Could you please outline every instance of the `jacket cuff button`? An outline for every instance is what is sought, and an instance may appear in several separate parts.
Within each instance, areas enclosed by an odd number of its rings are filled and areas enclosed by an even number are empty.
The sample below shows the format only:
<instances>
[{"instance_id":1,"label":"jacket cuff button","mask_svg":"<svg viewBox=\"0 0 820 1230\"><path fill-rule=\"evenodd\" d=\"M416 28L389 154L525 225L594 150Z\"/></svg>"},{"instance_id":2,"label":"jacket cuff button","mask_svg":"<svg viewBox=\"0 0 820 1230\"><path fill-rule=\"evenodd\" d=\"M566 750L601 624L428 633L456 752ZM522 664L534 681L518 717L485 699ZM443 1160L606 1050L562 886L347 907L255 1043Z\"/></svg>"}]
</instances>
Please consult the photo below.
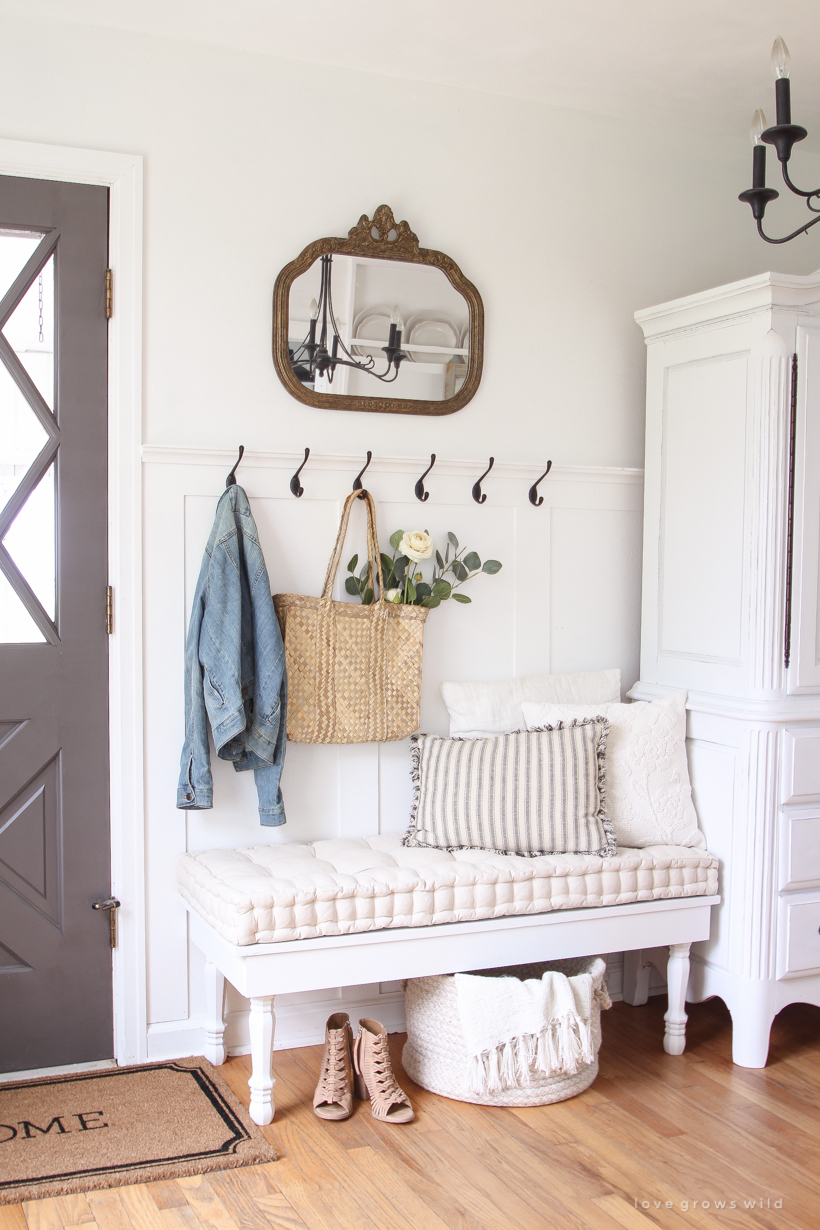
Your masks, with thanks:
<instances>
[{"instance_id":1,"label":"jacket cuff button","mask_svg":"<svg viewBox=\"0 0 820 1230\"><path fill-rule=\"evenodd\" d=\"M191 793L187 793L185 796L186 801L192 801L193 797Z\"/></svg>"}]
</instances>

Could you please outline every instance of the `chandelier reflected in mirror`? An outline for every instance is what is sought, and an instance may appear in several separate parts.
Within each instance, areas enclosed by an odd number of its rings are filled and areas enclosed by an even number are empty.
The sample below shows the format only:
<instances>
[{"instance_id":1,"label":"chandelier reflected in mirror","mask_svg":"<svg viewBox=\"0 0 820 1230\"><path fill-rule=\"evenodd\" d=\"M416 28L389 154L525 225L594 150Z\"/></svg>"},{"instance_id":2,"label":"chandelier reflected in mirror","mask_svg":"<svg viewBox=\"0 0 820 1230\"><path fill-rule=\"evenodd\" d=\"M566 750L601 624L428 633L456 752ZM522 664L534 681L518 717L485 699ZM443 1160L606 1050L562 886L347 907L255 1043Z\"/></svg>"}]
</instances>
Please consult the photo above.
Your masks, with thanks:
<instances>
[{"instance_id":1,"label":"chandelier reflected in mirror","mask_svg":"<svg viewBox=\"0 0 820 1230\"><path fill-rule=\"evenodd\" d=\"M341 338L334 312L332 293L332 255L326 254L321 257L321 276L319 300L313 299L310 304L308 333L300 345L287 351L293 372L302 383L313 384L317 376L325 377L332 384L336 368L340 366L353 368L385 383L391 383L397 379L401 363L409 356L400 348L404 323L397 305L393 307L387 344L381 348L386 357L387 365L384 371L376 371L376 360L372 355L363 360L353 356ZM328 350L328 338L332 339Z\"/></svg>"},{"instance_id":2,"label":"chandelier reflected in mirror","mask_svg":"<svg viewBox=\"0 0 820 1230\"><path fill-rule=\"evenodd\" d=\"M777 37L773 45L771 59L775 80L776 122L775 126L767 126L766 117L761 109L756 110L753 117L750 134L753 147L753 186L739 195L738 199L750 205L760 235L767 243L782 244L806 232L820 220L820 188L806 191L797 187L790 178L788 165L794 145L808 136L807 129L791 122L790 77L790 55L783 38ZM776 189L766 187L766 145L774 146L780 163L784 182L791 192L803 198L808 209L816 216L789 234L779 238L770 237L763 232L763 219L767 205L780 196Z\"/></svg>"}]
</instances>

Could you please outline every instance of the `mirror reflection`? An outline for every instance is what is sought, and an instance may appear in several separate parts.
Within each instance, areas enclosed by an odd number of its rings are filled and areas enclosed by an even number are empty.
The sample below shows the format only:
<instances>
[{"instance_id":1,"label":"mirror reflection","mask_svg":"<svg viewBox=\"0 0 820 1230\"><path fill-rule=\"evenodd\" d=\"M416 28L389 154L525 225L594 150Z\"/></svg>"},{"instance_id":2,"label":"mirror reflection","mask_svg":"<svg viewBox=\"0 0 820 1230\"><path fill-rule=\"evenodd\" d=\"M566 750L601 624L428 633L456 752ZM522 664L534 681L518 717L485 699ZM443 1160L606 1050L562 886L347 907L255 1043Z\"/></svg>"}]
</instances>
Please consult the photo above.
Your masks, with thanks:
<instances>
[{"instance_id":1,"label":"mirror reflection","mask_svg":"<svg viewBox=\"0 0 820 1230\"><path fill-rule=\"evenodd\" d=\"M367 256L327 254L318 257L306 272L295 278L290 287L288 319L288 355L291 369L303 387L321 393L343 396L395 398L424 401L445 401L457 395L468 375L470 354L470 309L467 301L439 267Z\"/></svg>"}]
</instances>

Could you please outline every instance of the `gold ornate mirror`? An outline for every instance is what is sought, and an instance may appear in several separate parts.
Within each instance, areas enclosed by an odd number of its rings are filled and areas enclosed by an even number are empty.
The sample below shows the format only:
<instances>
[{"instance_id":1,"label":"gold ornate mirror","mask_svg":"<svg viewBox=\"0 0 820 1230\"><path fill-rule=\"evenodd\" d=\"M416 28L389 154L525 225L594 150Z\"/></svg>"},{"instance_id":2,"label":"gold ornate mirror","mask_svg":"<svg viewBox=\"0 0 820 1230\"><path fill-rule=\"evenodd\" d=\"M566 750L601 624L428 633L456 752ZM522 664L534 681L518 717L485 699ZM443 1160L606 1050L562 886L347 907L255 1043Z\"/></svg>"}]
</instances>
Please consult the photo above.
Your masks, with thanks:
<instances>
[{"instance_id":1,"label":"gold ornate mirror","mask_svg":"<svg viewBox=\"0 0 820 1230\"><path fill-rule=\"evenodd\" d=\"M482 372L484 312L480 294L452 259L443 253L422 248L406 221L396 222L389 207L381 204L371 220L364 214L346 238L323 238L312 243L280 272L274 288L273 359L278 375L291 395L306 404L322 408L445 416L465 406L475 394Z\"/></svg>"}]
</instances>

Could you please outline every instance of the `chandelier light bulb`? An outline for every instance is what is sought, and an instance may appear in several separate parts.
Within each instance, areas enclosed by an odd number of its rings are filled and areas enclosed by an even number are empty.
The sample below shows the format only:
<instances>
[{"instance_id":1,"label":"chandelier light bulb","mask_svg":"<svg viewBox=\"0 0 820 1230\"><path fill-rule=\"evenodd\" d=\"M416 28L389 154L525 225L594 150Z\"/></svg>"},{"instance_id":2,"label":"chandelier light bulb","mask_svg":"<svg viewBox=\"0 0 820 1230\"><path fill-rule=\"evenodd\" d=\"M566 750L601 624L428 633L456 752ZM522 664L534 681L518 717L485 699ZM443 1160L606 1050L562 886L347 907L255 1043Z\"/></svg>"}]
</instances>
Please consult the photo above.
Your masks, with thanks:
<instances>
[{"instance_id":1,"label":"chandelier light bulb","mask_svg":"<svg viewBox=\"0 0 820 1230\"><path fill-rule=\"evenodd\" d=\"M771 62L774 73L776 79L788 78L790 74L790 54L786 45L782 37L778 36L775 40L772 49L771 58Z\"/></svg>"},{"instance_id":2,"label":"chandelier light bulb","mask_svg":"<svg viewBox=\"0 0 820 1230\"><path fill-rule=\"evenodd\" d=\"M768 126L766 118L762 109L758 108L754 113L751 124L750 131L751 145L758 146L763 144L761 137L763 132Z\"/></svg>"},{"instance_id":3,"label":"chandelier light bulb","mask_svg":"<svg viewBox=\"0 0 820 1230\"><path fill-rule=\"evenodd\" d=\"M401 317L398 305L396 303L393 307L390 319L390 323L398 326L401 319Z\"/></svg>"},{"instance_id":4,"label":"chandelier light bulb","mask_svg":"<svg viewBox=\"0 0 820 1230\"><path fill-rule=\"evenodd\" d=\"M404 323L403 318L396 308L396 324L398 333L404 331Z\"/></svg>"},{"instance_id":5,"label":"chandelier light bulb","mask_svg":"<svg viewBox=\"0 0 820 1230\"><path fill-rule=\"evenodd\" d=\"M318 319L319 311L318 305L316 300L317 299L313 298L310 303L309 312L310 319L314 321Z\"/></svg>"}]
</instances>

